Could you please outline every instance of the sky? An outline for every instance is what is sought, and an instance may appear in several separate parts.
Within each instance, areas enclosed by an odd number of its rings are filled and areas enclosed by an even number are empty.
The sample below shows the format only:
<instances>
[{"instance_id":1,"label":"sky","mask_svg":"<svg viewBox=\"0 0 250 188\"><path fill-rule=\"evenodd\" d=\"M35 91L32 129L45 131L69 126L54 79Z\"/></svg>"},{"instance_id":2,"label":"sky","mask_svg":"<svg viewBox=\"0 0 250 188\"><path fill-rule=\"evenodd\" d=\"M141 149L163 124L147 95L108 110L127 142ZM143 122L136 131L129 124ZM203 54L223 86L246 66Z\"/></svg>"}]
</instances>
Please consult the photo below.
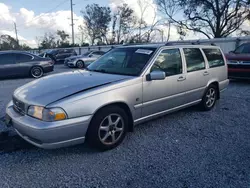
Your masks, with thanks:
<instances>
[{"instance_id":1,"label":"sky","mask_svg":"<svg viewBox=\"0 0 250 188\"><path fill-rule=\"evenodd\" d=\"M71 36L70 15L70 0L0 0L0 34L8 34L15 38L14 22L16 23L18 36L20 43L25 43L32 47L37 47L40 38L47 32L56 33L57 30L63 30ZM135 12L135 14L140 15L140 10L136 0L73 0L74 6L74 19L75 37L76 42L80 42L81 35L78 27L83 24L83 20L81 12L87 6L85 5L96 3L102 6L110 6L112 10L115 10L117 6L121 5L124 3L128 4ZM150 25L154 22L155 12L157 12L157 8L153 0L143 0L149 5L144 16L144 20ZM179 38L176 30L173 26L171 29L171 40L175 40ZM185 38L190 39L202 38L201 36L190 34ZM164 35L167 35L168 28L164 26ZM160 19L158 14L156 19Z\"/></svg>"}]
</instances>

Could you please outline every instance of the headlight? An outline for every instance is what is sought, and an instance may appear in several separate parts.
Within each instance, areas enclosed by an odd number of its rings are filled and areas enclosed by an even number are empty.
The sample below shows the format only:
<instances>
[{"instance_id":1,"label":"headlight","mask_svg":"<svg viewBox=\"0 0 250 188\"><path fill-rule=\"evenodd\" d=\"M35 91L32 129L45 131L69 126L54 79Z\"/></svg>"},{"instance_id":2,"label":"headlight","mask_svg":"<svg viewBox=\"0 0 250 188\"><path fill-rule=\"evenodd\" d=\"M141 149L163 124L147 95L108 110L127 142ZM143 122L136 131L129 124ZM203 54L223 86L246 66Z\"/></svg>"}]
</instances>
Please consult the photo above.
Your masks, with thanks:
<instances>
[{"instance_id":1,"label":"headlight","mask_svg":"<svg viewBox=\"0 0 250 188\"><path fill-rule=\"evenodd\" d=\"M43 107L37 106L30 106L28 110L28 115L41 120L46 121L50 121L48 122L63 120L67 118L67 116L63 109L59 108L50 108L48 109Z\"/></svg>"}]
</instances>

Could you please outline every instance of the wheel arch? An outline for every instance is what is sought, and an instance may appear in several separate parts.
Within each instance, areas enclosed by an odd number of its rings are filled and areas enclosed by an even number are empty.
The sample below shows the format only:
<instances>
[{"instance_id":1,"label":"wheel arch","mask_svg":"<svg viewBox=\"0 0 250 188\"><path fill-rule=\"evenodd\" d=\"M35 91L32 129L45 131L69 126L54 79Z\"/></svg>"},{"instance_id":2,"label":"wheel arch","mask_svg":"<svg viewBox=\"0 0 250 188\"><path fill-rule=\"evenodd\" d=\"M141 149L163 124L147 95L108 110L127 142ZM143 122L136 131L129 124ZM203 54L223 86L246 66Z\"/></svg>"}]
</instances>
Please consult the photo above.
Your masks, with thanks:
<instances>
[{"instance_id":1,"label":"wheel arch","mask_svg":"<svg viewBox=\"0 0 250 188\"><path fill-rule=\"evenodd\" d=\"M206 87L207 88L212 85L214 85L217 89L217 99L220 99L220 95L219 82L217 80L213 80L209 82Z\"/></svg>"},{"instance_id":2,"label":"wheel arch","mask_svg":"<svg viewBox=\"0 0 250 188\"><path fill-rule=\"evenodd\" d=\"M104 108L111 106L117 106L121 108L125 111L128 116L129 124L128 123L128 128L129 132L133 132L134 128L134 124L133 117L132 113L129 107L125 102L121 101L116 101L118 102L114 102L106 104L98 108L93 114L94 114L92 118L92 120L95 115L96 114L101 110Z\"/></svg>"}]
</instances>

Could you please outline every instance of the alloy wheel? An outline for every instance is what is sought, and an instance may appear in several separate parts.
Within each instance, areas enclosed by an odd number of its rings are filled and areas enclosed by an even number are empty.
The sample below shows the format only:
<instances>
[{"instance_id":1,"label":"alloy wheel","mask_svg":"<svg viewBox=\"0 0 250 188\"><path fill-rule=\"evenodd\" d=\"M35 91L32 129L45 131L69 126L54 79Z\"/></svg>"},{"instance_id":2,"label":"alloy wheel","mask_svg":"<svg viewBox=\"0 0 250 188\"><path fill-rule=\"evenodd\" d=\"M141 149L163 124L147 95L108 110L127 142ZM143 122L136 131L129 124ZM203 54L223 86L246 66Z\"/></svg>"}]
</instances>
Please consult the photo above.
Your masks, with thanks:
<instances>
[{"instance_id":1,"label":"alloy wheel","mask_svg":"<svg viewBox=\"0 0 250 188\"><path fill-rule=\"evenodd\" d=\"M39 78L43 75L43 71L42 68L38 67L34 67L33 69L32 67L31 74L34 78Z\"/></svg>"},{"instance_id":2,"label":"alloy wheel","mask_svg":"<svg viewBox=\"0 0 250 188\"><path fill-rule=\"evenodd\" d=\"M99 127L98 135L101 142L106 145L112 145L116 143L120 138L122 135L124 131L124 121L122 117L118 114L110 114L104 118Z\"/></svg>"},{"instance_id":3,"label":"alloy wheel","mask_svg":"<svg viewBox=\"0 0 250 188\"><path fill-rule=\"evenodd\" d=\"M211 88L207 91L206 96L206 104L208 108L212 107L214 104L216 100L216 92L214 88Z\"/></svg>"}]
</instances>

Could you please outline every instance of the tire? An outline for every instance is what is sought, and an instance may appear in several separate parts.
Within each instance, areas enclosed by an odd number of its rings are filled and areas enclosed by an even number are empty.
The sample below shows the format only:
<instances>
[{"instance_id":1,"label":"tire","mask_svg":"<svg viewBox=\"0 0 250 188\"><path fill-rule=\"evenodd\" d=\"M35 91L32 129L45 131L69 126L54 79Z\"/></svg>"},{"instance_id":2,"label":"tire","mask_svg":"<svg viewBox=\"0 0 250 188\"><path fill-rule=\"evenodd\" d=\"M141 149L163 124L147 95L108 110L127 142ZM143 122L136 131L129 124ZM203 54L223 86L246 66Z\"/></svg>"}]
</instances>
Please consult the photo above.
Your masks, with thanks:
<instances>
[{"instance_id":1,"label":"tire","mask_svg":"<svg viewBox=\"0 0 250 188\"><path fill-rule=\"evenodd\" d=\"M202 99L202 100L200 104L201 110L205 111L209 111L209 110L213 109L216 103L218 94L218 88L214 85L210 85L206 90Z\"/></svg>"},{"instance_id":2,"label":"tire","mask_svg":"<svg viewBox=\"0 0 250 188\"><path fill-rule=\"evenodd\" d=\"M76 62L76 67L80 69L84 68L85 66L83 61L79 60Z\"/></svg>"},{"instance_id":3,"label":"tire","mask_svg":"<svg viewBox=\"0 0 250 188\"><path fill-rule=\"evenodd\" d=\"M39 78L43 76L44 74L44 72L42 68L38 66L34 66L36 67L32 67L30 71L30 75L34 78Z\"/></svg>"},{"instance_id":4,"label":"tire","mask_svg":"<svg viewBox=\"0 0 250 188\"><path fill-rule=\"evenodd\" d=\"M93 118L89 126L86 137L88 144L99 150L104 151L112 149L116 147L121 144L125 137L128 130L128 117L125 111L121 108L117 106L109 106L103 108L96 113ZM119 120L117 119L120 118Z\"/></svg>"}]
</instances>

